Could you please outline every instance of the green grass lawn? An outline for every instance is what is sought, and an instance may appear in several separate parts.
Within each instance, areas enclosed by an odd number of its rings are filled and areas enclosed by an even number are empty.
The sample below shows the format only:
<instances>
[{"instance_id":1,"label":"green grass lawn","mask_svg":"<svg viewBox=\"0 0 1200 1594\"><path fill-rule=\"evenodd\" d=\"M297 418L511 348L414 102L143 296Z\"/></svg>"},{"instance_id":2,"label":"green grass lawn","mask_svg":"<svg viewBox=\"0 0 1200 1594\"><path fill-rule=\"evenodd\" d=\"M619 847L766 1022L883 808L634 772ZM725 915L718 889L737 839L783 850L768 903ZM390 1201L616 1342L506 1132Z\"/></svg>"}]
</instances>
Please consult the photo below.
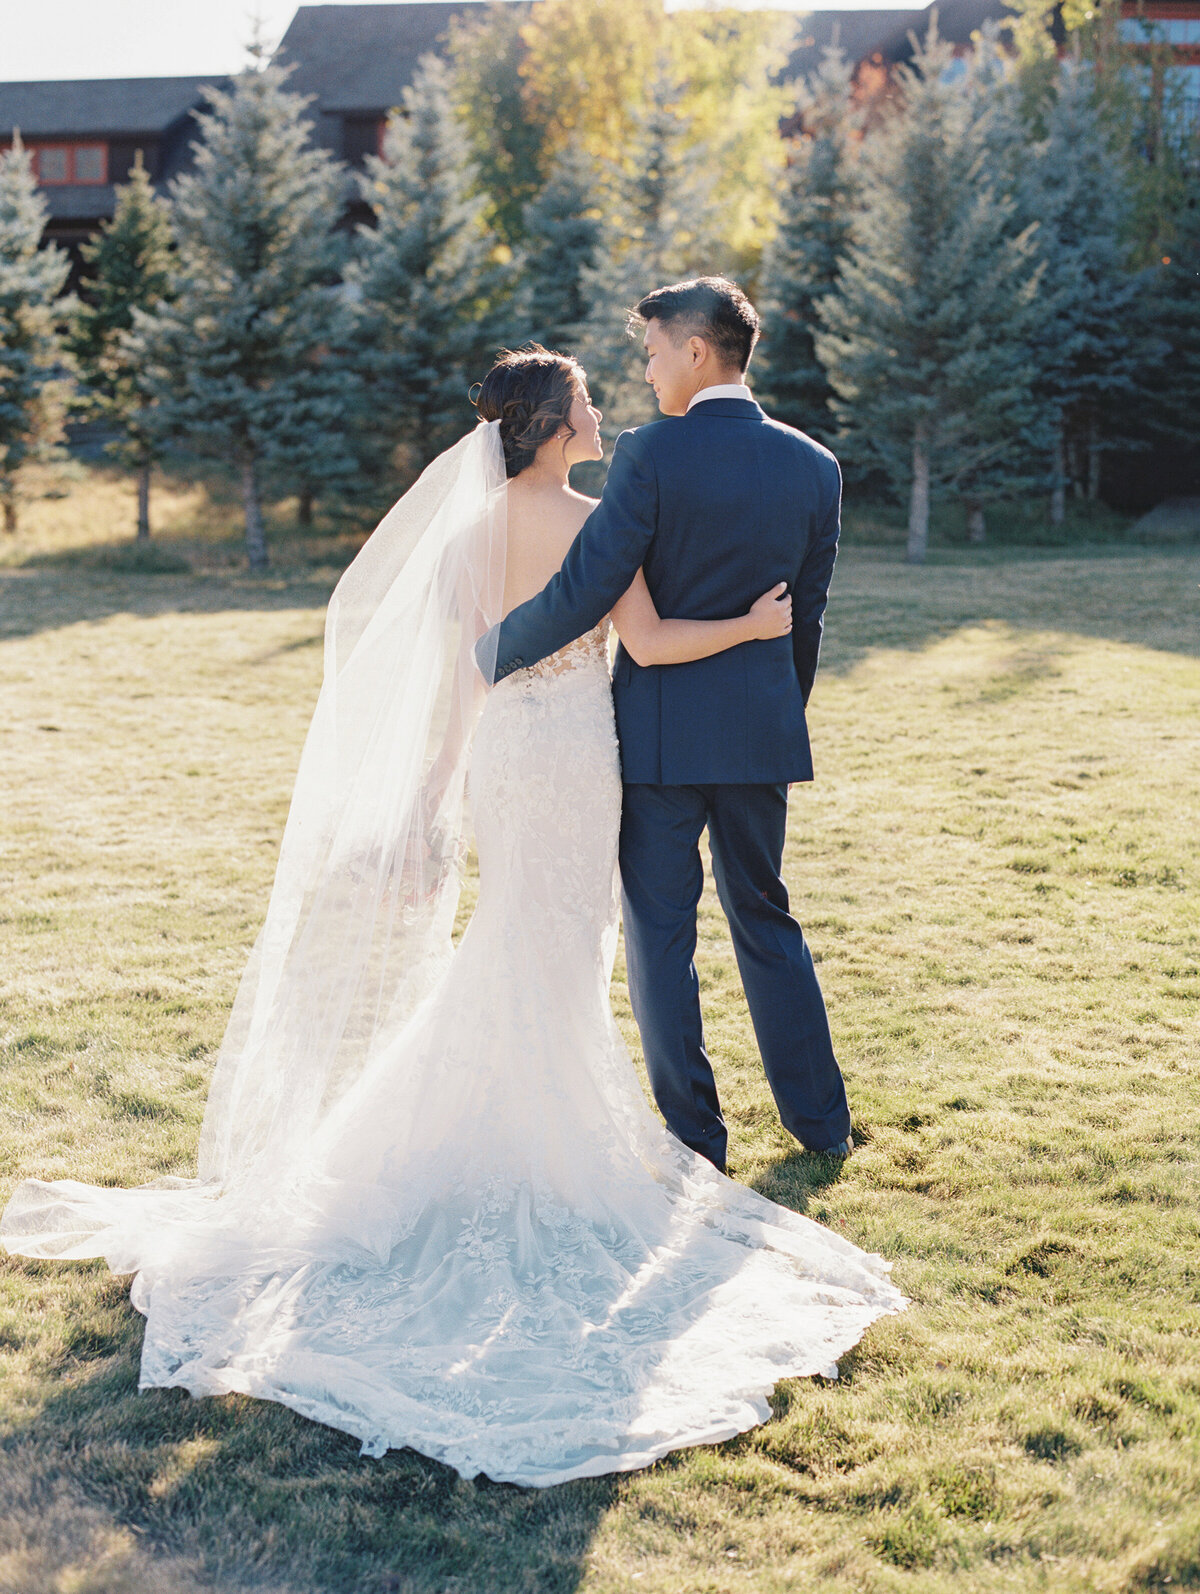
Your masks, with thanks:
<instances>
[{"instance_id":1,"label":"green grass lawn","mask_svg":"<svg viewBox=\"0 0 1200 1594\"><path fill-rule=\"evenodd\" d=\"M799 1153L779 1127L758 1064L724 921L705 895L701 976L737 1178L892 1257L911 1309L871 1329L837 1381L781 1384L772 1422L728 1445L674 1455L647 1472L534 1492L470 1482L409 1452L362 1461L354 1441L263 1403L135 1392L142 1322L103 1266L0 1262L0 1589L15 1594L197 1594L246 1588L298 1594L567 1594L1023 1590L1166 1591L1200 1586L1200 1270L1196 1114L1200 1043L1200 555L1109 545L1089 550L943 550L923 571L905 568L892 548L847 548L835 577L823 670L810 708L818 781L794 792L786 877L820 963L861 1149L840 1171ZM122 529L129 491L102 472L28 512L26 530L0 548L0 1201L22 1175L130 1182L191 1170L208 1074L243 961L263 913L301 740L319 683L323 610L337 560L303 548L262 582L241 575L200 486L175 483L160 501L161 522L191 557L193 573L126 573L87 554ZM613 999L635 1049L620 964Z\"/></svg>"}]
</instances>

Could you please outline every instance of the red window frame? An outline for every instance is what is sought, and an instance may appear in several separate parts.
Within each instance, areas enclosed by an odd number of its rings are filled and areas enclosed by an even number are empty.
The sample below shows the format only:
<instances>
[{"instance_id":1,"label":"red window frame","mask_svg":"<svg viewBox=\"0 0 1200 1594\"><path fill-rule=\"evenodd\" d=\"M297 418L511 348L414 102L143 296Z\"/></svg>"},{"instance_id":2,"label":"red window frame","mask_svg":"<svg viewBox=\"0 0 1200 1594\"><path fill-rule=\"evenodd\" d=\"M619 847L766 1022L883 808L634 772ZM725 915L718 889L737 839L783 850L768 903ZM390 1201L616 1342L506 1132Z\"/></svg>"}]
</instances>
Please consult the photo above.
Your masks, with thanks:
<instances>
[{"instance_id":1,"label":"red window frame","mask_svg":"<svg viewBox=\"0 0 1200 1594\"><path fill-rule=\"evenodd\" d=\"M34 140L27 145L33 162L34 173L41 186L104 186L108 180L108 144L99 140L82 140L71 142L60 140ZM65 157L65 176L46 178L41 169L41 153L50 150L63 152ZM77 176L78 156L82 151L100 152L100 177L84 177Z\"/></svg>"}]
</instances>

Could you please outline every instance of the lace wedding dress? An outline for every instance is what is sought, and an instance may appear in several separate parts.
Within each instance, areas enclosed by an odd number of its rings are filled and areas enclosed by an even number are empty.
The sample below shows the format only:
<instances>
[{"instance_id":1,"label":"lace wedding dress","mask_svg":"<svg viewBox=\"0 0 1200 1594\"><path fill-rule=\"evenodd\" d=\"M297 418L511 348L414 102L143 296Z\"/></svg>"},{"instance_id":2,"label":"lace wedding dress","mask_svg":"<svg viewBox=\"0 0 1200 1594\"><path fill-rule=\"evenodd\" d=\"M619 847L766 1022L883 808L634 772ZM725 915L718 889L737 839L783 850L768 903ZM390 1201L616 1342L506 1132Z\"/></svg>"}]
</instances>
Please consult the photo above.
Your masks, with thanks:
<instances>
[{"instance_id":1,"label":"lace wedding dress","mask_svg":"<svg viewBox=\"0 0 1200 1594\"><path fill-rule=\"evenodd\" d=\"M265 1397L357 1437L369 1456L408 1445L471 1476L536 1486L643 1466L675 1448L724 1440L768 1417L767 1394L781 1377L835 1373L837 1360L875 1319L904 1305L883 1260L726 1178L668 1134L648 1104L609 1008L608 987L616 936L615 868L621 792L604 626L553 658L509 676L490 692L471 744L469 786L481 876L478 906L456 950L409 1015L321 1119L302 1160L274 1180L197 1187L183 1181L132 1191L102 1191L66 1181L22 1185L4 1214L3 1239L10 1249L34 1255L107 1255L115 1270L135 1272L133 1302L146 1318L140 1385Z\"/></svg>"}]
</instances>

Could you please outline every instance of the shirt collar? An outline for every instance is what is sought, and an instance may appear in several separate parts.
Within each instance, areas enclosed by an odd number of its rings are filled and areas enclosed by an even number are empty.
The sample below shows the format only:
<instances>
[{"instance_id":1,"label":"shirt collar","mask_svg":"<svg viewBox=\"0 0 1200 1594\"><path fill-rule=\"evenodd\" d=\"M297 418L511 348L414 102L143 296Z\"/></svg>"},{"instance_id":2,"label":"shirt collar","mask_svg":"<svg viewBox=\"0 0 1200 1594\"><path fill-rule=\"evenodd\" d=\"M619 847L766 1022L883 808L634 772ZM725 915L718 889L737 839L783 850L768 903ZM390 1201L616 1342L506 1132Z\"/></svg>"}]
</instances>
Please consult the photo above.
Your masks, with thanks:
<instances>
[{"instance_id":1,"label":"shirt collar","mask_svg":"<svg viewBox=\"0 0 1200 1594\"><path fill-rule=\"evenodd\" d=\"M688 405L688 410L699 403L717 399L735 399L756 402L748 385L740 383L734 384L719 384L700 389L691 398Z\"/></svg>"}]
</instances>

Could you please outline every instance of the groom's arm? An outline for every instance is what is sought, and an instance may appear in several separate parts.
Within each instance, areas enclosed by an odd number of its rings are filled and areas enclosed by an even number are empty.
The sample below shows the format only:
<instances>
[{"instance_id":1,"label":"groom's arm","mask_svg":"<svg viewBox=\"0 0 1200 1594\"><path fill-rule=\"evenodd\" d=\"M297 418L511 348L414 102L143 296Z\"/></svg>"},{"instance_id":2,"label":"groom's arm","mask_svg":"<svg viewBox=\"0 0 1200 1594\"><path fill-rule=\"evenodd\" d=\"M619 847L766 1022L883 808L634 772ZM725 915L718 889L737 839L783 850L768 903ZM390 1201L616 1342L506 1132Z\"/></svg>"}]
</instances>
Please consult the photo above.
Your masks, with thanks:
<instances>
[{"instance_id":1,"label":"groom's arm","mask_svg":"<svg viewBox=\"0 0 1200 1594\"><path fill-rule=\"evenodd\" d=\"M829 455L830 479L822 496L825 506L807 547L793 593L793 621L792 640L794 663L806 706L816 677L823 630L823 619L840 536L841 473L836 461Z\"/></svg>"},{"instance_id":2,"label":"groom's arm","mask_svg":"<svg viewBox=\"0 0 1200 1594\"><path fill-rule=\"evenodd\" d=\"M596 625L628 589L643 562L656 528L657 488L653 467L632 431L618 437L601 501L586 521L558 571L541 592L516 608L482 639L475 652L482 665L495 647L494 677L496 681L561 649Z\"/></svg>"}]
</instances>

